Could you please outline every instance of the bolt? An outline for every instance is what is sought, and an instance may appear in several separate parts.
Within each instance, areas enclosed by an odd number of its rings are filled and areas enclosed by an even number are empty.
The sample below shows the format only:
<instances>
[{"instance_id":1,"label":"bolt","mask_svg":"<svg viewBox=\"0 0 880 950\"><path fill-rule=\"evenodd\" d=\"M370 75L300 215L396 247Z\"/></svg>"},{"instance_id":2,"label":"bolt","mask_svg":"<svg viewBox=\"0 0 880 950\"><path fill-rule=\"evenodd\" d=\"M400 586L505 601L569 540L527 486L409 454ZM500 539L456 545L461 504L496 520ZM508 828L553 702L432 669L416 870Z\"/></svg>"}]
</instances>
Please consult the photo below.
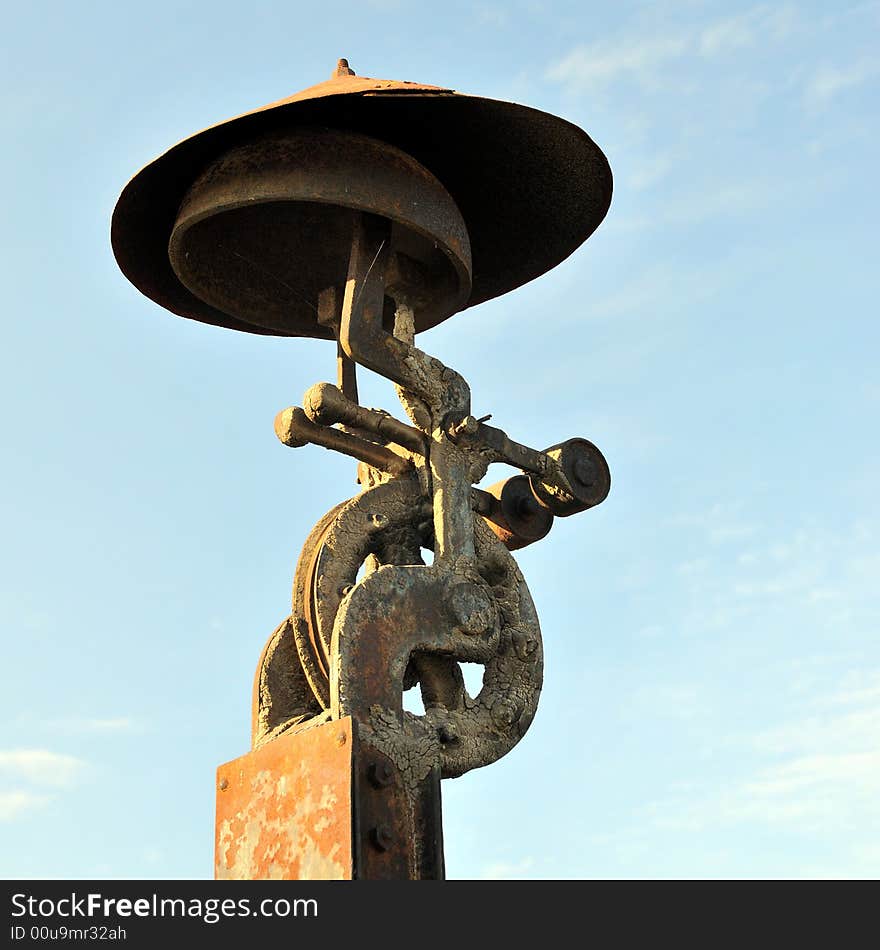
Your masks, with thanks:
<instances>
[{"instance_id":1,"label":"bolt","mask_svg":"<svg viewBox=\"0 0 880 950\"><path fill-rule=\"evenodd\" d=\"M336 738L336 742L338 746L342 747L346 745L347 739L345 732L339 734Z\"/></svg>"},{"instance_id":2,"label":"bolt","mask_svg":"<svg viewBox=\"0 0 880 950\"><path fill-rule=\"evenodd\" d=\"M483 633L492 626L493 620L492 604L484 591L476 585L467 583L461 583L454 586L450 592L449 599L450 607L460 629L465 633L473 635L478 635Z\"/></svg>"},{"instance_id":3,"label":"bolt","mask_svg":"<svg viewBox=\"0 0 880 950\"><path fill-rule=\"evenodd\" d=\"M226 778L224 778L220 781L219 786L220 791L225 791L228 787L228 782Z\"/></svg>"},{"instance_id":4,"label":"bolt","mask_svg":"<svg viewBox=\"0 0 880 950\"><path fill-rule=\"evenodd\" d=\"M511 636L512 641L516 654L521 660L525 660L534 654L538 646L537 640L529 636L527 632L521 628L513 628Z\"/></svg>"},{"instance_id":5,"label":"bolt","mask_svg":"<svg viewBox=\"0 0 880 950\"><path fill-rule=\"evenodd\" d=\"M386 788L391 784L393 777L393 770L389 763L385 762L373 762L368 766L367 775L370 782L375 788Z\"/></svg>"},{"instance_id":6,"label":"bolt","mask_svg":"<svg viewBox=\"0 0 880 950\"><path fill-rule=\"evenodd\" d=\"M443 724L438 728L437 733L439 739L442 744L453 744L459 740L459 736L456 730L450 724Z\"/></svg>"},{"instance_id":7,"label":"bolt","mask_svg":"<svg viewBox=\"0 0 880 950\"><path fill-rule=\"evenodd\" d=\"M371 842L375 849L381 852L387 852L393 843L393 837L389 829L383 825L379 825L371 829L369 836Z\"/></svg>"},{"instance_id":8,"label":"bolt","mask_svg":"<svg viewBox=\"0 0 880 950\"><path fill-rule=\"evenodd\" d=\"M491 711L492 718L496 725L502 728L510 726L519 718L520 710L516 705L506 701L502 701L494 706Z\"/></svg>"},{"instance_id":9,"label":"bolt","mask_svg":"<svg viewBox=\"0 0 880 950\"><path fill-rule=\"evenodd\" d=\"M447 427L447 435L454 443L461 436L472 436L476 434L478 430L479 422L473 415L469 414L458 420L450 422Z\"/></svg>"},{"instance_id":10,"label":"bolt","mask_svg":"<svg viewBox=\"0 0 880 950\"><path fill-rule=\"evenodd\" d=\"M522 495L516 499L514 507L517 515L524 520L528 520L537 514L538 506L537 500L530 496L526 495Z\"/></svg>"},{"instance_id":11,"label":"bolt","mask_svg":"<svg viewBox=\"0 0 880 950\"><path fill-rule=\"evenodd\" d=\"M573 474L576 480L582 485L586 487L591 487L594 479L594 469L589 459L585 457L578 457L573 464Z\"/></svg>"}]
</instances>

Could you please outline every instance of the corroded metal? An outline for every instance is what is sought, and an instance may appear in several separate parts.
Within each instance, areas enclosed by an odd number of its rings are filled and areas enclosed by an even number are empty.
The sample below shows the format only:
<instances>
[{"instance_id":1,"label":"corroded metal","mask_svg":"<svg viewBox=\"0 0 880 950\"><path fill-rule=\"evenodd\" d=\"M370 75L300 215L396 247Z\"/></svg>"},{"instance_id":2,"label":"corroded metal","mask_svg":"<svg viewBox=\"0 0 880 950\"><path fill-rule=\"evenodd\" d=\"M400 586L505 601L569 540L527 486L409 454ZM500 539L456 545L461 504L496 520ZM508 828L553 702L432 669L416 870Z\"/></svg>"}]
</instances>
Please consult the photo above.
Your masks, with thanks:
<instances>
[{"instance_id":1,"label":"corroded metal","mask_svg":"<svg viewBox=\"0 0 880 950\"><path fill-rule=\"evenodd\" d=\"M443 872L440 781L492 763L512 749L533 722L542 686L544 648L534 602L510 552L546 537L554 521L601 503L611 487L608 465L594 444L578 437L538 451L472 414L471 389L462 375L416 345L416 333L538 275L571 253L601 221L610 202L611 177L603 155L581 129L537 111L424 86L359 78L342 63L328 83L193 136L151 164L128 184L113 216L113 246L122 269L145 294L182 316L252 332L335 340L338 384L318 383L275 418L276 435L288 447L319 445L357 459L361 491L320 518L306 541L295 570L290 615L277 626L262 652L253 686L252 752L218 774L217 876L438 878ZM390 379L409 422L358 404L357 366ZM497 461L521 472L485 489L475 487ZM469 696L460 663L483 666L482 687ZM404 692L419 688L425 713L405 710Z\"/></svg>"},{"instance_id":2,"label":"corroded metal","mask_svg":"<svg viewBox=\"0 0 880 950\"><path fill-rule=\"evenodd\" d=\"M351 720L343 720L297 734L291 734L218 768L215 853L215 877L219 879L349 879L354 875L351 830L354 807L351 781L354 738Z\"/></svg>"},{"instance_id":3,"label":"corroded metal","mask_svg":"<svg viewBox=\"0 0 880 950\"><path fill-rule=\"evenodd\" d=\"M586 510L603 502L611 489L610 471L606 460L598 448L586 439L576 438L548 448L544 453L552 460L554 475L539 477L531 476L530 480L536 499L556 515L566 517Z\"/></svg>"},{"instance_id":4,"label":"corroded metal","mask_svg":"<svg viewBox=\"0 0 880 950\"><path fill-rule=\"evenodd\" d=\"M216 789L215 878L223 880L268 880L435 879L444 877L439 770L430 770L411 793L392 759L362 739L357 721L349 717L314 725L308 730L290 733L218 768Z\"/></svg>"},{"instance_id":5,"label":"corroded metal","mask_svg":"<svg viewBox=\"0 0 880 950\"><path fill-rule=\"evenodd\" d=\"M544 538L553 526L554 514L535 497L529 477L522 475L517 475L490 486L486 491L489 499L481 513L493 531L509 550L517 550Z\"/></svg>"},{"instance_id":6,"label":"corroded metal","mask_svg":"<svg viewBox=\"0 0 880 950\"><path fill-rule=\"evenodd\" d=\"M292 300L288 325L269 327L244 320L193 293L176 274L167 250L185 194L203 170L229 152L265 136L296 129L328 129L371 137L409 155L443 185L461 213L469 236L474 264L472 286L463 307L471 307L505 293L551 269L584 242L604 218L611 200L612 175L604 154L583 130L563 119L523 105L467 95L437 86L361 77L346 71L283 100L220 123L179 143L140 171L125 188L114 211L111 234L113 249L122 271L143 293L173 313L212 324L258 333L330 337L317 321L313 301L305 294ZM417 331L432 325L427 314L416 314Z\"/></svg>"},{"instance_id":7,"label":"corroded metal","mask_svg":"<svg viewBox=\"0 0 880 950\"><path fill-rule=\"evenodd\" d=\"M334 130L305 128L266 135L225 152L202 172L185 194L170 236L168 255L178 279L194 296L245 325L286 335L300 328L299 310L309 304L309 335L330 335L324 326L316 325L314 305L323 289L345 284L345 266L355 212L370 212L394 223L387 248L400 274L411 271L420 278L412 282L425 323L436 324L463 307L471 291L471 250L466 226L451 196L436 178L418 162L395 147L369 137Z\"/></svg>"}]
</instances>

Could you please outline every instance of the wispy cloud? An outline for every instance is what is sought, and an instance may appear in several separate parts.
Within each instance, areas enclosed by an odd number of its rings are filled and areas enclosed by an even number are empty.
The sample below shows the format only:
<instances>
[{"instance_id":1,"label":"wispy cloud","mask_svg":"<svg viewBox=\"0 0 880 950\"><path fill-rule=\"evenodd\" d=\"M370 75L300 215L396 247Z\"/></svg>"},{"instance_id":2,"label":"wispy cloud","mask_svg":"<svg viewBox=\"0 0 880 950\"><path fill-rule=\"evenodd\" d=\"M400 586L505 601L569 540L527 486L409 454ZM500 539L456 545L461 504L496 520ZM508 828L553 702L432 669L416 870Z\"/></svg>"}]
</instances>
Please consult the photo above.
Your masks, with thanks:
<instances>
[{"instance_id":1,"label":"wispy cloud","mask_svg":"<svg viewBox=\"0 0 880 950\"><path fill-rule=\"evenodd\" d=\"M673 154L668 153L654 156L641 162L629 175L629 184L634 191L642 191L652 187L665 178L675 166L676 158Z\"/></svg>"},{"instance_id":2,"label":"wispy cloud","mask_svg":"<svg viewBox=\"0 0 880 950\"><path fill-rule=\"evenodd\" d=\"M480 875L480 879L487 880L499 880L534 879L534 875L530 873L534 866L534 859L528 857L516 862L495 862L486 866Z\"/></svg>"},{"instance_id":3,"label":"wispy cloud","mask_svg":"<svg viewBox=\"0 0 880 950\"><path fill-rule=\"evenodd\" d=\"M13 750L0 750L0 772L10 775L17 780L23 780L36 784L57 787L68 787L80 774L84 766L83 761L73 756L54 752L44 749L15 749Z\"/></svg>"},{"instance_id":4,"label":"wispy cloud","mask_svg":"<svg viewBox=\"0 0 880 950\"><path fill-rule=\"evenodd\" d=\"M809 78L805 91L805 98L807 105L816 108L826 107L842 92L859 86L880 75L880 59L863 59L857 62L844 66L823 65Z\"/></svg>"},{"instance_id":5,"label":"wispy cloud","mask_svg":"<svg viewBox=\"0 0 880 950\"><path fill-rule=\"evenodd\" d=\"M691 528L701 533L713 545L739 540L754 535L759 527L749 516L744 505L740 503L723 503L719 502L702 511L675 514L669 518L670 526L681 528ZM704 567L709 562L704 562Z\"/></svg>"},{"instance_id":6,"label":"wispy cloud","mask_svg":"<svg viewBox=\"0 0 880 950\"><path fill-rule=\"evenodd\" d=\"M696 570L695 555L681 560L677 567L683 602L691 606L681 614L679 628L695 636L746 626L751 631L762 630L768 639L787 638L795 625L805 631L821 632L823 638L846 632L849 638L877 623L876 575L880 562L876 555L876 529L867 519L827 527L809 519L785 532L776 526L756 523L733 507L715 506L706 512L672 515L668 523L679 531L691 533L694 550L706 563Z\"/></svg>"},{"instance_id":7,"label":"wispy cloud","mask_svg":"<svg viewBox=\"0 0 880 950\"><path fill-rule=\"evenodd\" d=\"M45 805L50 800L49 796L41 795L26 791L17 790L8 792L0 792L0 821L11 821L20 817L23 813Z\"/></svg>"},{"instance_id":8,"label":"wispy cloud","mask_svg":"<svg viewBox=\"0 0 880 950\"><path fill-rule=\"evenodd\" d=\"M688 26L663 34L647 27L619 39L579 45L549 66L544 74L547 79L564 84L571 91L586 94L596 94L612 83L629 80L649 89L665 85L668 79L663 75L674 62L688 58L706 59L724 55L770 40L779 41L790 35L797 27L797 16L793 6L787 5L780 7L763 5L708 23L701 27Z\"/></svg>"},{"instance_id":9,"label":"wispy cloud","mask_svg":"<svg viewBox=\"0 0 880 950\"><path fill-rule=\"evenodd\" d=\"M805 836L832 839L849 850L849 863L844 855L845 875L880 873L880 844L870 836L880 834L880 749L876 740L880 732L880 670L855 670L835 687L809 699L790 721L750 736L745 741L756 755L776 760L758 766L753 773L713 790L699 787L649 805L645 815L655 828L702 834L714 828L742 825L768 825ZM873 856L873 869L865 864ZM822 873L816 868L807 873Z\"/></svg>"},{"instance_id":10,"label":"wispy cloud","mask_svg":"<svg viewBox=\"0 0 880 950\"><path fill-rule=\"evenodd\" d=\"M618 319L625 316L633 317L646 322L657 310L657 301L686 300L694 302L710 299L720 292L731 279L730 269L721 267L703 269L698 273L670 268L657 263L634 275L621 289L605 295L590 307L590 319ZM575 310L567 319L581 319Z\"/></svg>"},{"instance_id":11,"label":"wispy cloud","mask_svg":"<svg viewBox=\"0 0 880 950\"><path fill-rule=\"evenodd\" d=\"M85 763L76 757L43 749L0 750L0 777L5 785L14 787L0 789L0 821L12 821L31 811L44 806L53 800L54 795L43 790L70 787L83 771ZM22 786L37 786L39 790L27 787Z\"/></svg>"},{"instance_id":12,"label":"wispy cloud","mask_svg":"<svg viewBox=\"0 0 880 950\"><path fill-rule=\"evenodd\" d=\"M624 78L632 79L643 85L654 85L660 67L672 60L678 59L687 49L689 41L685 36L647 36L631 40L623 40L614 44L598 43L578 46L561 59L549 67L546 73L548 79L562 83L575 91L588 93L601 90L609 84Z\"/></svg>"},{"instance_id":13,"label":"wispy cloud","mask_svg":"<svg viewBox=\"0 0 880 950\"><path fill-rule=\"evenodd\" d=\"M503 6L495 4L481 3L476 6L473 13L478 23L494 28L505 28L509 23L509 11Z\"/></svg>"},{"instance_id":14,"label":"wispy cloud","mask_svg":"<svg viewBox=\"0 0 880 950\"><path fill-rule=\"evenodd\" d=\"M785 38L793 31L797 23L796 12L791 5L776 6L761 5L715 22L704 28L698 35L696 43L701 55L708 57L722 55L752 46L768 36L777 39Z\"/></svg>"},{"instance_id":15,"label":"wispy cloud","mask_svg":"<svg viewBox=\"0 0 880 950\"><path fill-rule=\"evenodd\" d=\"M137 722L129 717L83 718L69 718L52 720L50 724L51 728L67 733L78 734L118 734L139 731L139 726Z\"/></svg>"}]
</instances>

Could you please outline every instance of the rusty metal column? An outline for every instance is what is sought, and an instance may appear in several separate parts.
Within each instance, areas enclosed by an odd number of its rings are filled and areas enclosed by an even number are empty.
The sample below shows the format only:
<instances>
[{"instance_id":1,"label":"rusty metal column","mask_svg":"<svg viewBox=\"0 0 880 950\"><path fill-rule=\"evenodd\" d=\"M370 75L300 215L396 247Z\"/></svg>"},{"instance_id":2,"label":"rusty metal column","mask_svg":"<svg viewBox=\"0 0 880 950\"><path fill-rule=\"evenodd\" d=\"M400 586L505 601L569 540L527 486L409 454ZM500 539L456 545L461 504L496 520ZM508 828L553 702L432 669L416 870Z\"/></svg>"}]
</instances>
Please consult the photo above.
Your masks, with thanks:
<instances>
[{"instance_id":1,"label":"rusty metal column","mask_svg":"<svg viewBox=\"0 0 880 950\"><path fill-rule=\"evenodd\" d=\"M589 237L610 207L611 173L603 153L583 131L563 119L517 104L464 95L446 88L360 77L341 59L330 80L189 137L145 167L125 187L114 211L111 238L117 261L131 283L174 314L232 330L283 337L311 337L334 342L337 386L318 382L274 420L279 442L293 449L316 444L358 460L359 493L321 516L306 540L295 569L290 610L270 636L257 664L252 705L252 750L217 769L215 876L224 879L442 879L444 870L440 782L490 764L513 749L535 716L543 681L543 635L527 585L510 552L545 538L557 517L569 517L603 502L610 488L609 468L597 446L575 437L538 451L471 414L471 389L462 375L416 345L416 335L469 308L513 290L559 264ZM357 367L390 379L409 422L358 404ZM472 697L464 684L462 662L483 665L483 687ZM504 463L518 472L484 490L477 487L492 463ZM403 693L417 687L422 694L423 716L404 710Z\"/></svg>"},{"instance_id":2,"label":"rusty metal column","mask_svg":"<svg viewBox=\"0 0 880 950\"><path fill-rule=\"evenodd\" d=\"M403 790L399 772L388 757L360 741L355 721L347 718L274 740L262 748L222 765L217 770L215 879L326 879L443 879L444 871L439 770L434 769L420 787L418 799L413 803Z\"/></svg>"}]
</instances>

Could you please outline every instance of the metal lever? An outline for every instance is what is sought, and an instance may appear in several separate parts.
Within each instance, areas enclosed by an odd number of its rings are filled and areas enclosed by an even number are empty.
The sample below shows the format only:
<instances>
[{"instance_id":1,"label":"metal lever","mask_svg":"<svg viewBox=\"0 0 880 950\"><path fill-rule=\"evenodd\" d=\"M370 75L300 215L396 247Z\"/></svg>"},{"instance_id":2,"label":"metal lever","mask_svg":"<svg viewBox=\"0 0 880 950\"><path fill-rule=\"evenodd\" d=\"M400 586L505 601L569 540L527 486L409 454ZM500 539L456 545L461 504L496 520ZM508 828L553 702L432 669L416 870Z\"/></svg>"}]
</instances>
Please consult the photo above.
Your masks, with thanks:
<instances>
[{"instance_id":1,"label":"metal lever","mask_svg":"<svg viewBox=\"0 0 880 950\"><path fill-rule=\"evenodd\" d=\"M426 436L417 429L403 423L386 413L366 408L347 398L337 387L327 383L317 383L305 392L303 403L306 415L314 422L321 425L331 425L338 423L373 433L386 442L392 442L423 456L427 455Z\"/></svg>"},{"instance_id":2,"label":"metal lever","mask_svg":"<svg viewBox=\"0 0 880 950\"><path fill-rule=\"evenodd\" d=\"M274 425L276 435L282 443L291 447L300 447L310 443L319 445L357 459L390 474L397 476L409 474L412 470L412 463L383 446L363 440L337 429L316 424L309 419L300 407L290 407L277 414Z\"/></svg>"}]
</instances>

